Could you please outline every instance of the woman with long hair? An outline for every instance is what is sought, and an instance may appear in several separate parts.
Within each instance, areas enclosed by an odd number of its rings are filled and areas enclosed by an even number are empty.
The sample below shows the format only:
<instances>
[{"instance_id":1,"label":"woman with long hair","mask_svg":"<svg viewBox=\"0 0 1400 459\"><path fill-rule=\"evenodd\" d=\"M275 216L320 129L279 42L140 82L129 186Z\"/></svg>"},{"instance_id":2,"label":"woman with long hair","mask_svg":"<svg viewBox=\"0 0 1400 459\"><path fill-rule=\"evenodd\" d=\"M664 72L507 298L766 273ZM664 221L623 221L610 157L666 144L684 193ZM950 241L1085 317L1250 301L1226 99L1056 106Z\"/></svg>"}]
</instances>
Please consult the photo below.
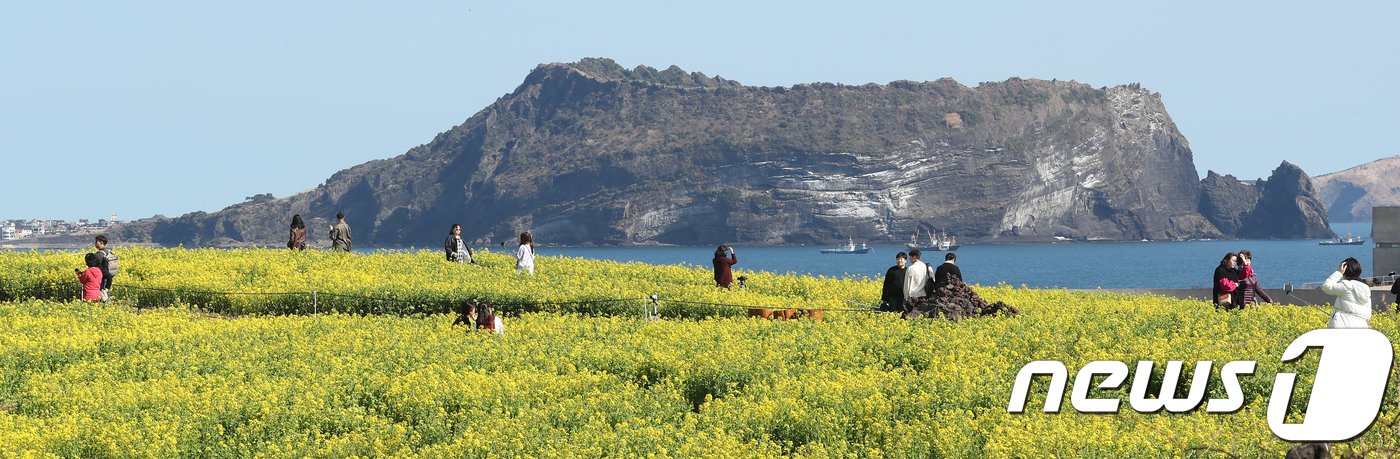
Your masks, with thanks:
<instances>
[{"instance_id":1,"label":"woman with long hair","mask_svg":"<svg viewBox=\"0 0 1400 459\"><path fill-rule=\"evenodd\" d=\"M1239 270L1239 257L1234 251L1225 255L1215 270L1212 283L1213 289L1213 303L1231 310L1234 306L1234 293L1238 286Z\"/></svg>"},{"instance_id":2,"label":"woman with long hair","mask_svg":"<svg viewBox=\"0 0 1400 459\"><path fill-rule=\"evenodd\" d=\"M299 214L295 214L291 222L289 238L287 245L290 249L299 251L305 249L306 243L306 237L307 231L306 226L302 218Z\"/></svg>"},{"instance_id":3,"label":"woman with long hair","mask_svg":"<svg viewBox=\"0 0 1400 459\"><path fill-rule=\"evenodd\" d=\"M1369 328L1369 320L1372 313L1370 288L1365 282L1361 281L1360 276L1362 272L1360 262L1354 258L1347 258L1341 262L1337 271L1327 278L1321 287L1324 292L1337 297L1334 303L1334 311L1328 323L1328 328Z\"/></svg>"},{"instance_id":4,"label":"woman with long hair","mask_svg":"<svg viewBox=\"0 0 1400 459\"><path fill-rule=\"evenodd\" d=\"M454 261L460 263L474 263L474 255L469 247L460 236L461 232L461 225L454 222L451 226L444 244L444 248L446 252L446 257L447 261Z\"/></svg>"},{"instance_id":5,"label":"woman with long hair","mask_svg":"<svg viewBox=\"0 0 1400 459\"><path fill-rule=\"evenodd\" d=\"M520 244L515 253L517 272L527 272L533 275L535 270L534 261L535 253L533 239L528 231L520 234Z\"/></svg>"},{"instance_id":6,"label":"woman with long hair","mask_svg":"<svg viewBox=\"0 0 1400 459\"><path fill-rule=\"evenodd\" d=\"M1240 294L1240 298L1236 303L1242 308L1252 304L1258 304L1260 301L1268 303L1274 303L1268 294L1260 285L1252 263L1252 255L1250 251L1246 250L1240 250L1238 254L1242 263L1239 268L1239 286L1237 290Z\"/></svg>"}]
</instances>

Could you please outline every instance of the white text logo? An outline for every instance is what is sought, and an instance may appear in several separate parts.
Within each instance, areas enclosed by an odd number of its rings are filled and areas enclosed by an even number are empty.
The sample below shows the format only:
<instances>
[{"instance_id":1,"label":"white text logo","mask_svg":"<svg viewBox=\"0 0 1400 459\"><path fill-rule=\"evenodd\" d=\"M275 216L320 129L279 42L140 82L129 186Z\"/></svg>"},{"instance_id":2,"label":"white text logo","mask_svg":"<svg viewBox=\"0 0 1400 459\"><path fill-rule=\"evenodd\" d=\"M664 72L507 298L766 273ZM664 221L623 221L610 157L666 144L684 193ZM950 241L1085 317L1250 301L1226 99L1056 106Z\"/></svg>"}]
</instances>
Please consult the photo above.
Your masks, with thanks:
<instances>
[{"instance_id":1,"label":"white text logo","mask_svg":"<svg viewBox=\"0 0 1400 459\"><path fill-rule=\"evenodd\" d=\"M1283 440L1305 442L1344 441L1357 436L1373 423L1378 413L1393 360L1392 344L1384 334L1371 329L1322 329L1305 333L1294 340L1283 353L1282 362L1298 359L1309 348L1318 347L1322 351L1302 423L1290 424L1284 422L1295 384L1296 373L1277 373L1267 411L1267 421L1274 434ZM1137 412L1154 413L1163 410L1176 413L1194 410L1202 404L1213 364L1209 361L1198 361L1185 397L1176 397L1183 361L1167 362L1159 392L1152 398L1148 394L1154 361L1138 361L1129 395L1129 405ZM1089 398L1088 393L1096 376L1106 376L1096 387L1100 389L1120 389L1129 375L1128 364L1117 361L1093 361L1082 367L1076 375L1070 401L1075 410L1085 413L1112 413L1120 410L1121 400L1117 398ZM1059 412L1069 372L1062 362L1045 360L1028 363L1017 374L1007 411L1013 413L1024 412L1032 379L1038 375L1049 375L1050 381L1043 410L1048 413ZM1207 413L1226 413L1238 411L1245 401L1239 378L1254 374L1256 361L1230 361L1220 368L1220 378L1226 393L1226 398L1210 399L1206 405Z\"/></svg>"}]
</instances>

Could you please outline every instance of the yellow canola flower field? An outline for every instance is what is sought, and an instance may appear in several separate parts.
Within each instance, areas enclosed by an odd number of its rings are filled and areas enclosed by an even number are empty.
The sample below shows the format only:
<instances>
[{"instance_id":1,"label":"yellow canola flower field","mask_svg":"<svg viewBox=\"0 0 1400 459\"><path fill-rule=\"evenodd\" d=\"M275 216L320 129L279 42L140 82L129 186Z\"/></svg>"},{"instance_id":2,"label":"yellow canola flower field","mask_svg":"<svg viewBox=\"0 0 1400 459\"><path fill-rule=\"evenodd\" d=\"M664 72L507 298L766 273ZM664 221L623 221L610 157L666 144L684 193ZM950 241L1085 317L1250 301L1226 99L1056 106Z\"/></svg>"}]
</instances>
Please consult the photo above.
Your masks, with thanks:
<instances>
[{"instance_id":1,"label":"yellow canola flower field","mask_svg":"<svg viewBox=\"0 0 1400 459\"><path fill-rule=\"evenodd\" d=\"M508 318L505 336L463 331L447 314L370 315L342 314L228 316L177 303L168 308L136 309L125 299L116 304L14 299L0 306L0 457L1268 457L1280 457L1292 445L1271 435L1265 417L1275 373L1299 373L1290 412L1300 422L1317 354L1285 364L1278 357L1294 337L1325 325L1330 308L1265 306L1241 312L1220 312L1201 302L1142 296L1000 287L977 287L982 297L1020 307L1023 315L948 322L863 313L835 314L820 322L732 318L647 320L634 315L609 317L532 311ZM560 274L515 275L504 257L487 256L483 267L448 265L432 253L367 255L289 254L277 251L132 250L122 252L122 281L162 288L288 291L269 281L304 282L307 289L357 288L360 294L431 297L481 288L468 294L563 300L649 292L719 301L841 306L877 295L876 282L762 274L749 291L718 292L708 286L704 270L566 259L541 260ZM1071 386L1077 369L1093 360L1157 361L1156 385L1167 360L1215 362L1205 398L1225 398L1218 367L1232 360L1257 360L1255 374L1241 378L1246 404L1236 413L1136 413L1125 405L1134 375L1118 390L1092 390L1090 396L1125 400L1118 414L1080 414L1065 400L1060 413L1040 412L1048 384L1043 377L1033 384L1026 414L1006 413L1012 385L1020 367L1035 360L1061 360L1069 367ZM0 284L13 299L60 292L72 253L0 255ZM1333 445L1333 455L1386 456L1400 452L1400 412L1393 373L1377 421L1359 438ZM1395 340L1400 324L1394 313L1375 314L1370 325ZM215 276L201 266L221 257L232 276ZM239 303L235 294L224 307L252 313L259 303ZM613 275L589 282L565 275ZM649 282L643 290L614 279Z\"/></svg>"},{"instance_id":2,"label":"yellow canola flower field","mask_svg":"<svg viewBox=\"0 0 1400 459\"><path fill-rule=\"evenodd\" d=\"M446 262L440 252L430 251L351 254L317 251L297 252L267 249L158 249L121 247L114 251L120 256L120 268L113 287L113 296L144 307L189 304L220 313L263 314L338 312L409 314L448 312L464 300L477 299L490 301L506 312L577 312L600 315L642 315L645 298L658 294L662 316L681 317L736 316L747 314L743 307L712 306L716 304L832 309L869 308L879 299L879 286L869 281L741 271L735 275L748 275L750 288L725 290L714 287L710 270L704 268L623 263L566 257L538 256L536 275L516 274L512 255L478 252L475 266ZM82 293L72 269L82 266L82 252L0 252L0 299L79 299Z\"/></svg>"}]
</instances>

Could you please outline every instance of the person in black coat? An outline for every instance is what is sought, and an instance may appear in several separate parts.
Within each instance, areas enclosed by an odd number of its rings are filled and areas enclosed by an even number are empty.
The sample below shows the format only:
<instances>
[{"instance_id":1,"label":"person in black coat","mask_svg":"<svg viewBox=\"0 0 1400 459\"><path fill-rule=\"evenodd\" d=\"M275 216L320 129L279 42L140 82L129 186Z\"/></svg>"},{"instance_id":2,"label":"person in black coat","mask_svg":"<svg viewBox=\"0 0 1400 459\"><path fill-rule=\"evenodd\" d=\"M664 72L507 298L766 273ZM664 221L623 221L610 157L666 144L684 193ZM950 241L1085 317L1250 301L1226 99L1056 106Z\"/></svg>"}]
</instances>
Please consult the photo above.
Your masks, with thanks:
<instances>
[{"instance_id":1,"label":"person in black coat","mask_svg":"<svg viewBox=\"0 0 1400 459\"><path fill-rule=\"evenodd\" d=\"M1239 270L1242 264L1239 257L1236 253L1232 252L1226 254L1214 272L1212 281L1213 291L1212 303L1232 309L1234 305L1234 289L1238 286ZM1222 301L1225 294L1232 294L1228 301Z\"/></svg>"},{"instance_id":2,"label":"person in black coat","mask_svg":"<svg viewBox=\"0 0 1400 459\"><path fill-rule=\"evenodd\" d=\"M962 280L962 274L959 267L956 266L956 256L953 252L945 254L945 262L935 269L933 288L935 292L948 285L954 276L961 282Z\"/></svg>"},{"instance_id":3,"label":"person in black coat","mask_svg":"<svg viewBox=\"0 0 1400 459\"><path fill-rule=\"evenodd\" d=\"M462 263L468 263L475 264L474 259L474 255L469 247L460 236L461 230L460 224L455 223L451 225L450 230L445 240L444 245L447 261Z\"/></svg>"},{"instance_id":4,"label":"person in black coat","mask_svg":"<svg viewBox=\"0 0 1400 459\"><path fill-rule=\"evenodd\" d=\"M896 256L896 265L889 268L886 273L882 291L880 310L890 312L899 312L903 311L904 296L903 292L906 264L908 256L903 252L899 252Z\"/></svg>"}]
</instances>

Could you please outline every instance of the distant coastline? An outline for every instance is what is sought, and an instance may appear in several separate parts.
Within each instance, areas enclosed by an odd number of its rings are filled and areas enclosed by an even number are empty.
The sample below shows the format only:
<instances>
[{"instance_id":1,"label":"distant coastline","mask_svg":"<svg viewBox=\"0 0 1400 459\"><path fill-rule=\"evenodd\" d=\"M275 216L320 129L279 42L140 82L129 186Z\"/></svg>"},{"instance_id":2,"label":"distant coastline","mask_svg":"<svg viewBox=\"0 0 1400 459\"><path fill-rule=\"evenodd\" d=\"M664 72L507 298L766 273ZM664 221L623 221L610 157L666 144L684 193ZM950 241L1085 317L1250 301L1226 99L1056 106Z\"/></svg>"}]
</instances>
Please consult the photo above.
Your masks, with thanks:
<instances>
[{"instance_id":1,"label":"distant coastline","mask_svg":"<svg viewBox=\"0 0 1400 459\"><path fill-rule=\"evenodd\" d=\"M81 242L23 241L10 241L0 242L0 250L78 250L92 247L91 240L85 243ZM151 243L135 243L127 244L123 243L122 246L136 246L157 248L162 245Z\"/></svg>"}]
</instances>

